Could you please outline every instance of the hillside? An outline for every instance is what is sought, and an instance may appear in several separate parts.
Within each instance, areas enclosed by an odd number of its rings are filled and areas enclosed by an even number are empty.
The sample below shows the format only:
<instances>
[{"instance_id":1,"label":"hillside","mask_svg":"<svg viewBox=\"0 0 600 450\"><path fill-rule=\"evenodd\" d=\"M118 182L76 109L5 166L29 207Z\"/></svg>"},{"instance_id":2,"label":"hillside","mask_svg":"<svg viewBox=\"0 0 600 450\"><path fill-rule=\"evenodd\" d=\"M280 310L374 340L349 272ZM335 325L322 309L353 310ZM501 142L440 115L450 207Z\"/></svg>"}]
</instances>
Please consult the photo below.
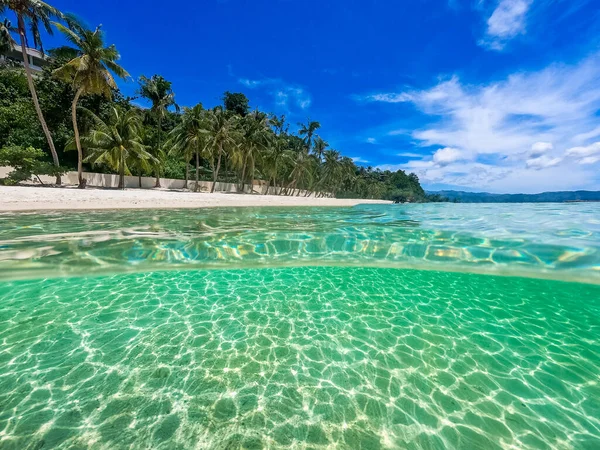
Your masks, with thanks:
<instances>
[{"instance_id":1,"label":"hillside","mask_svg":"<svg viewBox=\"0 0 600 450\"><path fill-rule=\"evenodd\" d=\"M456 200L462 203L518 203L541 202L564 202L587 201L600 201L600 191L568 191L546 192L535 194L497 194L482 192L471 192L447 190L427 193L431 194L438 194L451 200Z\"/></svg>"}]
</instances>

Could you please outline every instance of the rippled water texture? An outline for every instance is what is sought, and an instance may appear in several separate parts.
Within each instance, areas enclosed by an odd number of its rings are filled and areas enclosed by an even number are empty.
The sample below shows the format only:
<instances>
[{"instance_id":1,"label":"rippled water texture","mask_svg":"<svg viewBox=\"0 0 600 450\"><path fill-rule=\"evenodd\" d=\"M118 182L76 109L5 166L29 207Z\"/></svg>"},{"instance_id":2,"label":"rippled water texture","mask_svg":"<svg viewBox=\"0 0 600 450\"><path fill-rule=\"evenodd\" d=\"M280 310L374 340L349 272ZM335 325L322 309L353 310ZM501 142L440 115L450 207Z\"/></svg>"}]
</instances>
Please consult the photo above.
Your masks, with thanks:
<instances>
[{"instance_id":1,"label":"rippled water texture","mask_svg":"<svg viewBox=\"0 0 600 450\"><path fill-rule=\"evenodd\" d=\"M350 208L306 208L220 209L159 211L63 212L36 214L0 214L0 278L88 274L187 268L276 267L306 265L347 265L455 270L485 273L501 273L600 283L600 204L515 204L493 205L430 204L424 205L373 205Z\"/></svg>"},{"instance_id":2,"label":"rippled water texture","mask_svg":"<svg viewBox=\"0 0 600 450\"><path fill-rule=\"evenodd\" d=\"M600 449L600 204L565 205L416 205L327 208L85 212L0 215L0 449L258 449L262 448L421 449Z\"/></svg>"},{"instance_id":3,"label":"rippled water texture","mask_svg":"<svg viewBox=\"0 0 600 450\"><path fill-rule=\"evenodd\" d=\"M4 449L43 448L326 448L394 448L439 449L553 448L600 449L600 345L600 287L594 285L443 272L369 268L301 267L295 268L228 271L190 271L2 283L2 313L0 321L0 447Z\"/></svg>"}]
</instances>

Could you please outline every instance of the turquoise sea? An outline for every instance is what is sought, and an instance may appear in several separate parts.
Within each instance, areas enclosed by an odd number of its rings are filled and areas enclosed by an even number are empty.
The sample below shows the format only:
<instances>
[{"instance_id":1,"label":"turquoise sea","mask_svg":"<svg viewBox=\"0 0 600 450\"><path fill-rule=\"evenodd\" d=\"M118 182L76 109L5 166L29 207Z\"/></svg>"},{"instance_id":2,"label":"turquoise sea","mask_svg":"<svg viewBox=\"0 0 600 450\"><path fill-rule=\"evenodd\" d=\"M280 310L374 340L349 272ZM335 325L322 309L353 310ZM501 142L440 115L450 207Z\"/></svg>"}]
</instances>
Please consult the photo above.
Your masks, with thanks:
<instances>
[{"instance_id":1,"label":"turquoise sea","mask_svg":"<svg viewBox=\"0 0 600 450\"><path fill-rule=\"evenodd\" d=\"M0 214L0 449L258 449L262 448L457 449L600 449L600 204L573 204L465 204L367 205L350 208L269 208Z\"/></svg>"}]
</instances>

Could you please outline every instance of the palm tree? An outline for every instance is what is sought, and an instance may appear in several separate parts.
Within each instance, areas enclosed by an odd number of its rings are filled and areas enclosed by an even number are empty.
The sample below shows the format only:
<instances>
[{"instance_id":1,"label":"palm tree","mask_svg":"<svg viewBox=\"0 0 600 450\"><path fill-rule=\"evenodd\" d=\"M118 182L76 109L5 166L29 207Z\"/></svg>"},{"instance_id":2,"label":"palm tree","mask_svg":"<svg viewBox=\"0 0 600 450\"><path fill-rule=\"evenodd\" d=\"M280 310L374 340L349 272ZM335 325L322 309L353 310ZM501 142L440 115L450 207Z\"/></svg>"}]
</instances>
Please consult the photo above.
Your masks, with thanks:
<instances>
[{"instance_id":1,"label":"palm tree","mask_svg":"<svg viewBox=\"0 0 600 450\"><path fill-rule=\"evenodd\" d=\"M6 17L0 24L0 56L5 54L13 50L17 42L12 37L11 33L15 33L18 31Z\"/></svg>"},{"instance_id":2,"label":"palm tree","mask_svg":"<svg viewBox=\"0 0 600 450\"><path fill-rule=\"evenodd\" d=\"M324 152L329 146L328 142L324 141L320 136L317 136L314 140L314 145L313 150L315 155L316 155L320 162L322 161Z\"/></svg>"},{"instance_id":3,"label":"palm tree","mask_svg":"<svg viewBox=\"0 0 600 450\"><path fill-rule=\"evenodd\" d=\"M130 75L116 62L120 57L114 45L105 48L104 35L99 25L93 32L75 21L71 21L68 28L58 23L53 23L65 36L69 42L75 46L73 50L77 55L67 63L53 72L56 77L72 84L75 94L71 108L72 121L75 141L78 153L78 172L79 188L85 188L85 182L82 167L83 157L77 120L77 104L82 95L98 94L110 99L112 95L112 89L118 88L111 72L122 78L126 78Z\"/></svg>"},{"instance_id":4,"label":"palm tree","mask_svg":"<svg viewBox=\"0 0 600 450\"><path fill-rule=\"evenodd\" d=\"M340 161L340 185L345 191L352 190L356 182L357 178L356 173L357 167L352 158L347 157L343 156Z\"/></svg>"},{"instance_id":5,"label":"palm tree","mask_svg":"<svg viewBox=\"0 0 600 450\"><path fill-rule=\"evenodd\" d=\"M312 140L315 133L317 129L321 127L320 123L312 120L311 122L309 118L306 124L298 123L299 129L298 133L300 136L304 136L304 140L306 145L306 147L309 152L312 147Z\"/></svg>"},{"instance_id":6,"label":"palm tree","mask_svg":"<svg viewBox=\"0 0 600 450\"><path fill-rule=\"evenodd\" d=\"M152 171L154 161L154 157L151 158L130 158L128 162L128 166L130 170L134 168L134 172L138 174L138 186L141 190L142 186L142 179L143 173ZM139 130L139 141L147 150L151 146L146 145L147 137L143 127L142 126Z\"/></svg>"},{"instance_id":7,"label":"palm tree","mask_svg":"<svg viewBox=\"0 0 600 450\"><path fill-rule=\"evenodd\" d=\"M290 173L291 182L286 186L285 195L288 195L290 188L292 196L295 190L298 186L298 191L295 196L300 196L300 190L302 186L309 187L314 178L314 170L313 170L316 160L309 154L305 145L300 139L296 138L291 143L293 155L292 169Z\"/></svg>"},{"instance_id":8,"label":"palm tree","mask_svg":"<svg viewBox=\"0 0 600 450\"><path fill-rule=\"evenodd\" d=\"M140 88L139 92L141 96L149 100L152 104L150 111L157 121L157 139L156 156L160 158L160 152L162 152L162 121L166 115L170 107L173 105L178 112L180 107L175 103L175 95L172 90L172 83L168 81L159 75L153 75L150 79L142 75L139 80ZM155 170L156 182L155 187L160 188L160 168L157 164Z\"/></svg>"},{"instance_id":9,"label":"palm tree","mask_svg":"<svg viewBox=\"0 0 600 450\"><path fill-rule=\"evenodd\" d=\"M278 195L281 193L281 186L277 192L277 178L281 164L286 162L291 161L291 153L289 150L288 139L284 136L276 136L273 140L272 145L269 146L267 151L263 155L263 165L265 169L265 173L268 174L268 180L267 187L263 194L267 195L269 185L273 185L275 190L275 194Z\"/></svg>"},{"instance_id":10,"label":"palm tree","mask_svg":"<svg viewBox=\"0 0 600 450\"><path fill-rule=\"evenodd\" d=\"M27 32L27 25L32 35L34 48L39 48L43 53L43 47L40 32L40 26L41 24L48 34L53 35L50 19L54 17L63 18L63 15L55 8L40 0L0 0L0 12L3 12L6 8L12 11L17 17L17 28L20 39L21 50L29 89L31 93L35 109L51 152L55 167L59 167L59 160L52 137L45 120L38 99L28 58L27 49L28 45ZM61 185L61 178L59 174L56 177L56 184Z\"/></svg>"},{"instance_id":11,"label":"palm tree","mask_svg":"<svg viewBox=\"0 0 600 450\"><path fill-rule=\"evenodd\" d=\"M118 188L124 189L124 180L125 174L130 174L129 165L140 166L138 159L143 159L153 162L153 157L142 143L140 135L141 121L139 114L133 109L126 111L117 107L112 107L109 114L109 118L106 122L88 110L84 110L92 117L96 127L87 135L81 138L82 145L90 153L86 160L94 164L105 164L114 170L118 170L119 176ZM74 145L73 139L68 145L67 149L72 149Z\"/></svg>"},{"instance_id":12,"label":"palm tree","mask_svg":"<svg viewBox=\"0 0 600 450\"><path fill-rule=\"evenodd\" d=\"M238 116L233 115L226 112L220 106L208 111L206 118L206 137L205 152L209 155L213 176L213 182L210 193L214 193L223 156L225 152L235 148L239 139L239 133L236 126L237 124Z\"/></svg>"},{"instance_id":13,"label":"palm tree","mask_svg":"<svg viewBox=\"0 0 600 450\"><path fill-rule=\"evenodd\" d=\"M234 151L231 156L234 166L241 168L241 191L244 192L246 177L249 174L251 189L252 191L257 157L268 147L270 134L267 115L257 110L244 117L241 121L241 145L234 147Z\"/></svg>"},{"instance_id":14,"label":"palm tree","mask_svg":"<svg viewBox=\"0 0 600 450\"><path fill-rule=\"evenodd\" d=\"M206 144L207 135L206 126L206 113L201 103L191 108L185 108L182 117L181 123L171 131L169 140L165 144L169 151L169 155L177 155L183 158L186 164L185 186L187 189L189 176L189 161L195 154L196 160L196 180L195 191L198 191L199 183L199 167L200 155Z\"/></svg>"},{"instance_id":15,"label":"palm tree","mask_svg":"<svg viewBox=\"0 0 600 450\"><path fill-rule=\"evenodd\" d=\"M269 124L275 129L275 133L278 135L286 134L288 133L289 125L286 124L286 116L284 115L279 116L279 117L275 115L271 115L269 119Z\"/></svg>"}]
</instances>

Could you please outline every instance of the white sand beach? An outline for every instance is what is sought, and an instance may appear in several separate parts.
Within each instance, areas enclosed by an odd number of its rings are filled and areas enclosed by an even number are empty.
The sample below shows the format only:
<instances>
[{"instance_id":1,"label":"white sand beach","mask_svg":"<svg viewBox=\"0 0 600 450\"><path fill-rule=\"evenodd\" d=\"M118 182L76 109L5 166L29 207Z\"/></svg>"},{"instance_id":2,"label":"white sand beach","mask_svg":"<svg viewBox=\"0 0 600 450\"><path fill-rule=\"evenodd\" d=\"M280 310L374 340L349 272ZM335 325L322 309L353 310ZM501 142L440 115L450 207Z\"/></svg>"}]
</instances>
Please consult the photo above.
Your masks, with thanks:
<instances>
[{"instance_id":1,"label":"white sand beach","mask_svg":"<svg viewBox=\"0 0 600 450\"><path fill-rule=\"evenodd\" d=\"M48 187L12 186L0 186L0 212L18 211L83 210L139 209L198 208L217 207L296 206L352 206L360 204L387 204L391 202L380 200L322 198L218 193L211 194L159 189L131 189L121 190L88 188L84 190L68 187L56 188Z\"/></svg>"}]
</instances>

